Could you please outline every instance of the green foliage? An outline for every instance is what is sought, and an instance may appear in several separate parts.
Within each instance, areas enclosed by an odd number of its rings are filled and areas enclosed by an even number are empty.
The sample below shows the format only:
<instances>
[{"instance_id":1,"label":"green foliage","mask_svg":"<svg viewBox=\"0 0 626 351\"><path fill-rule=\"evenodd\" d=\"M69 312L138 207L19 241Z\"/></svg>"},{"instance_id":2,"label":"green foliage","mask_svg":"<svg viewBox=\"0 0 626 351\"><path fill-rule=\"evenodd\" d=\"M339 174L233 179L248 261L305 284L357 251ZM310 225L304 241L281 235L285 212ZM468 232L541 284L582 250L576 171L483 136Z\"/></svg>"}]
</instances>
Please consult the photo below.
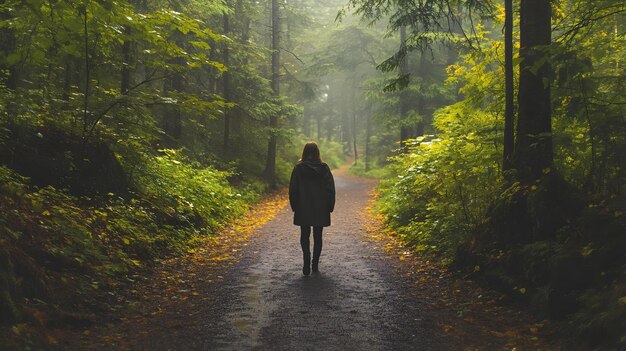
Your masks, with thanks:
<instances>
[{"instance_id":1,"label":"green foliage","mask_svg":"<svg viewBox=\"0 0 626 351\"><path fill-rule=\"evenodd\" d=\"M318 143L322 157L323 161L328 164L331 169L339 168L341 166L345 163L345 158L343 148L341 144L337 142L323 140Z\"/></svg>"},{"instance_id":2,"label":"green foliage","mask_svg":"<svg viewBox=\"0 0 626 351\"><path fill-rule=\"evenodd\" d=\"M0 270L1 277L11 277L19 272L20 278L9 292L10 298L3 297L3 301L13 301L16 305L24 297L35 297L48 304L58 304L62 306L75 297L74 308L90 309L96 306L109 309L102 295L114 289L125 276L156 260L189 247L197 236L212 235L229 219L245 212L248 202L256 198L258 186L242 184L242 190L235 189L227 180L231 173L217 170L212 167L203 167L182 156L179 150L163 150L161 155L147 159L134 179L137 191L134 198L126 200L110 194L103 198L75 197L51 186L40 188L29 185L27 180L4 166L0 166L0 202L4 209L0 215L0 248L8 253L5 257L11 263ZM51 285L68 292L61 298L50 289Z\"/></svg>"},{"instance_id":3,"label":"green foliage","mask_svg":"<svg viewBox=\"0 0 626 351\"><path fill-rule=\"evenodd\" d=\"M391 176L381 182L380 209L391 226L406 240L420 249L441 251L450 255L462 241L466 239L473 228L481 222L499 189L501 181L500 168L501 128L496 127L501 123L496 112L500 94L501 71L492 71L490 66L497 58L498 42L484 39L484 50L480 52L471 52L464 56L464 62L449 68L449 84L460 85L466 96L465 100L440 109L435 114L433 124L439 132L435 135L422 136L408 142L407 152L392 157L389 166Z\"/></svg>"},{"instance_id":4,"label":"green foliage","mask_svg":"<svg viewBox=\"0 0 626 351\"><path fill-rule=\"evenodd\" d=\"M625 153L621 151L626 147L626 120L624 119L625 105L623 86L624 67L620 63L626 61L626 36L624 30L626 4L609 0L593 2L568 1L558 5L558 14L569 19L561 24L562 28L552 49L555 65L556 81L554 99L554 123L557 164L568 180L589 193L607 195L624 192L626 184L626 171L623 166L626 162ZM579 25L592 22L594 25Z\"/></svg>"},{"instance_id":5,"label":"green foliage","mask_svg":"<svg viewBox=\"0 0 626 351\"><path fill-rule=\"evenodd\" d=\"M177 150L166 149L161 151L162 155L150 159L141 174L134 179L137 188L143 198L164 213L174 223L187 223L198 231L205 230L211 231L234 216L240 215L247 208L241 194L228 183L227 178L231 175L227 172L219 171L212 167L203 167L187 159Z\"/></svg>"},{"instance_id":6,"label":"green foliage","mask_svg":"<svg viewBox=\"0 0 626 351\"><path fill-rule=\"evenodd\" d=\"M610 347L617 345L621 348L626 347L626 335L623 334L626 327L626 284L625 277L623 276L610 288L605 290L599 291L595 289L590 289L583 293L579 299L583 306L573 317L574 324L577 332L596 343ZM622 273L626 267L622 266Z\"/></svg>"},{"instance_id":7,"label":"green foliage","mask_svg":"<svg viewBox=\"0 0 626 351\"><path fill-rule=\"evenodd\" d=\"M364 160L353 165L349 169L349 173L354 175L367 177L374 178L386 178L391 176L391 172L390 168L377 166L375 167L370 167L370 169L366 171L365 166Z\"/></svg>"},{"instance_id":8,"label":"green foliage","mask_svg":"<svg viewBox=\"0 0 626 351\"><path fill-rule=\"evenodd\" d=\"M391 176L381 182L379 207L389 225L406 241L422 251L430 249L444 253L444 260L454 256L456 264L486 278L497 286L555 317L567 317L570 328L594 345L622 346L624 342L624 234L624 136L623 66L624 56L624 5L610 0L596 2L566 1L555 4L555 43L549 49L555 74L552 84L554 156L555 170L545 170L542 178L527 186L512 181L515 172L501 173L503 96L502 44L480 25L473 26L481 50L469 51L448 68L448 83L458 87L461 100L437 110L433 122L437 132L411 141L404 152L390 159ZM403 16L398 16L393 25L400 25ZM366 7L372 2L356 1ZM390 120L396 120L392 110Z\"/></svg>"},{"instance_id":9,"label":"green foliage","mask_svg":"<svg viewBox=\"0 0 626 351\"><path fill-rule=\"evenodd\" d=\"M466 239L471 229L481 221L492 199L492 194L498 189L498 155L490 142L472 133L464 134L451 130L437 138L419 137L411 145L407 153L393 157L390 167L393 177L381 181L381 190L380 209L392 227L396 229L400 235L419 249L437 249L451 254L459 243ZM489 122L489 118L479 114L475 116L466 116L465 122L474 122L473 117L482 122Z\"/></svg>"}]
</instances>

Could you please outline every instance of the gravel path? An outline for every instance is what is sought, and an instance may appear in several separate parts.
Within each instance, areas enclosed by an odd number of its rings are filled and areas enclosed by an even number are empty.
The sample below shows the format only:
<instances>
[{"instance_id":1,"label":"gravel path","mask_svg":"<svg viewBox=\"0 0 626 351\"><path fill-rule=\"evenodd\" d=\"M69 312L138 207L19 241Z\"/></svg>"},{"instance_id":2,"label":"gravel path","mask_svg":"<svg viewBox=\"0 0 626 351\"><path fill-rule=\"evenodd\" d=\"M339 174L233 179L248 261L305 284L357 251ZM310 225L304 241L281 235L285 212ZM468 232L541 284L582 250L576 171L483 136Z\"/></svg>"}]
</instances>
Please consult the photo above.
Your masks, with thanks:
<instances>
[{"instance_id":1,"label":"gravel path","mask_svg":"<svg viewBox=\"0 0 626 351\"><path fill-rule=\"evenodd\" d=\"M237 350L241 349L276 350L415 350L446 349L442 339L435 336L435 324L432 316L425 312L421 303L410 295L409 282L396 273L394 266L382 250L376 250L364 241L362 212L367 204L372 184L356 178L342 175L335 177L337 192L337 203L331 226L323 231L324 247L320 261L320 273L305 277L301 271L301 251L299 245L299 228L292 224L292 213L287 205L272 221L261 228L246 248L243 258L224 275L223 282L214 293L216 298L205 306L203 322L195 326L198 348L209 350ZM166 346L169 337L156 345Z\"/></svg>"},{"instance_id":2,"label":"gravel path","mask_svg":"<svg viewBox=\"0 0 626 351\"><path fill-rule=\"evenodd\" d=\"M483 288L465 279L446 272L426 259L406 255L403 249L385 239L371 239L377 233L365 211L375 182L346 175L343 169L335 172L337 201L331 227L325 228L323 252L320 261L320 273L303 277L298 227L292 224L292 213L282 195L277 194L270 204L280 203L281 209L269 206L254 212L249 220L260 224L277 212L275 217L253 231L249 243L236 227L227 235L214 237L225 245L217 256L199 251L196 255L184 256L141 278L137 286L137 308L86 330L74 332L60 330L56 337L59 350L361 350L569 350L577 347L561 347L552 330L507 300L505 296ZM234 237L240 244L229 244ZM391 246L391 254L384 251Z\"/></svg>"}]
</instances>

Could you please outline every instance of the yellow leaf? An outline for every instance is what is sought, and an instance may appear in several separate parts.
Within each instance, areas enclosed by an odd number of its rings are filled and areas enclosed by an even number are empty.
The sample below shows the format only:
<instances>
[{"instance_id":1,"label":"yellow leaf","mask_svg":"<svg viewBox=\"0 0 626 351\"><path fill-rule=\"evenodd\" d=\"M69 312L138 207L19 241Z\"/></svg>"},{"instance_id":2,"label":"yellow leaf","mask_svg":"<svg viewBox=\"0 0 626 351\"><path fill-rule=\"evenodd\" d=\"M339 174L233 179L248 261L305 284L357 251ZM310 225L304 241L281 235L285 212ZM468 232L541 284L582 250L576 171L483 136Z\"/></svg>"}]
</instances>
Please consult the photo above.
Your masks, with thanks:
<instances>
[{"instance_id":1,"label":"yellow leaf","mask_svg":"<svg viewBox=\"0 0 626 351\"><path fill-rule=\"evenodd\" d=\"M48 334L47 339L48 344L53 345L59 344L58 343L57 339L50 335L49 336Z\"/></svg>"},{"instance_id":2,"label":"yellow leaf","mask_svg":"<svg viewBox=\"0 0 626 351\"><path fill-rule=\"evenodd\" d=\"M130 245L130 240L127 238L122 238L123 243L126 245Z\"/></svg>"}]
</instances>

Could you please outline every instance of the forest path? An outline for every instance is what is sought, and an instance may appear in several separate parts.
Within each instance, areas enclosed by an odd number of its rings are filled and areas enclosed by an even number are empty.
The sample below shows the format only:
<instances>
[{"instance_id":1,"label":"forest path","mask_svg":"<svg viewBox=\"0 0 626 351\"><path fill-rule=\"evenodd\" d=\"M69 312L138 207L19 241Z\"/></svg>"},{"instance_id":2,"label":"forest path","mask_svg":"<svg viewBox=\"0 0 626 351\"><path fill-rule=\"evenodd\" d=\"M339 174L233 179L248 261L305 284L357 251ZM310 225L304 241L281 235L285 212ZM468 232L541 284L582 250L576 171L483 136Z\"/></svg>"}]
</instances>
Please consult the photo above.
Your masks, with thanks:
<instances>
[{"instance_id":1,"label":"forest path","mask_svg":"<svg viewBox=\"0 0 626 351\"><path fill-rule=\"evenodd\" d=\"M255 230L249 242L232 251L238 251L239 259L229 267L207 268L201 263L196 271L180 265L180 276L192 281L189 290L178 287L164 291L157 289L153 298L144 298L143 314L133 317L124 317L104 328L96 328L82 336L82 341L63 346L79 349L184 350L434 350L511 349L516 346L522 349L546 349L536 336L528 332L528 322L516 312L486 306L480 301L473 316L468 305L477 298L467 296L463 301L447 298L448 294L488 295L480 290L459 290L459 283L442 271L429 267L418 268L423 262L403 258L399 260L383 248L393 246L380 240L369 240L365 233L371 230L366 210L375 181L346 175L345 168L335 172L337 202L331 226L323 231L324 244L320 265L320 273L305 277L302 273L299 228L292 224L292 211L283 199L274 218ZM433 278L416 285L419 276Z\"/></svg>"},{"instance_id":2,"label":"forest path","mask_svg":"<svg viewBox=\"0 0 626 351\"><path fill-rule=\"evenodd\" d=\"M248 253L227 275L219 293L220 298L207 306L206 319L197 332L201 337L197 345L204 349L332 350L413 349L419 344L421 349L441 348L433 336L433 319L423 313L424 308L419 301L410 298L405 285L397 279L383 252L374 250L363 240L364 227L362 213L368 202L372 183L347 176L341 171L336 173L337 202L331 226L323 231L324 247L320 263L320 273L307 277L302 275L301 252L299 241L299 228L293 225L293 214L287 205L275 218L259 230L248 247Z\"/></svg>"}]
</instances>

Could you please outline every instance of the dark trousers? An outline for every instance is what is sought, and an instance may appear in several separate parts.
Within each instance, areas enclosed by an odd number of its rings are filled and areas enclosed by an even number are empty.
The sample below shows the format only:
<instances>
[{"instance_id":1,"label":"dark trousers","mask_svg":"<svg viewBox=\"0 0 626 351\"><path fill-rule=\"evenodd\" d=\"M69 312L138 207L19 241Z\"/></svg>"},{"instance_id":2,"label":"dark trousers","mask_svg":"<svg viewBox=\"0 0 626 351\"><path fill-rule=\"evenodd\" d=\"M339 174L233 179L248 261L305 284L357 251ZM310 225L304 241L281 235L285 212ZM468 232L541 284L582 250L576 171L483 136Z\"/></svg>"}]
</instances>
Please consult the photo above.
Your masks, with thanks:
<instances>
[{"instance_id":1,"label":"dark trousers","mask_svg":"<svg viewBox=\"0 0 626 351\"><path fill-rule=\"evenodd\" d=\"M303 253L303 256L306 264L311 259L310 244L310 240L311 226L301 226L301 236L300 241ZM313 267L317 267L321 253L322 249L322 233L323 227L313 227L314 248L313 249Z\"/></svg>"}]
</instances>

